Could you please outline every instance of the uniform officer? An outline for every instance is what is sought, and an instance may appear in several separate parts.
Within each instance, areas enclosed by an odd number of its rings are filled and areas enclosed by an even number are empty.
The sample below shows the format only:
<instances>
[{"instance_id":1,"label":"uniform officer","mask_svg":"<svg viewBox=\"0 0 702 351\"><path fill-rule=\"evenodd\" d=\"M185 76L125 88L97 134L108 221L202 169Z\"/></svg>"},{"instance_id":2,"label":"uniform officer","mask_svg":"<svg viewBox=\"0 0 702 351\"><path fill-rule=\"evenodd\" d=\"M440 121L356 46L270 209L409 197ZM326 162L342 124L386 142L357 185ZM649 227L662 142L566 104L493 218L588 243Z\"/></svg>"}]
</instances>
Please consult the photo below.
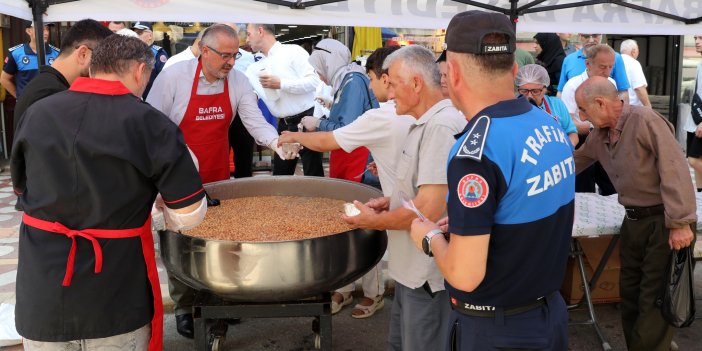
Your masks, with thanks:
<instances>
[{"instance_id":1,"label":"uniform officer","mask_svg":"<svg viewBox=\"0 0 702 351\"><path fill-rule=\"evenodd\" d=\"M451 304L449 348L465 350L529 349L550 350L567 350L567 313L565 304L558 291L561 285L568 255L574 208L574 170L570 140L552 117L523 98L514 99L513 88L517 67L514 61L515 31L508 18L501 14L468 10L453 17L446 32L449 91L453 102L470 121L451 150L447 169L448 187L448 217L436 223L414 219L411 235L416 246L433 258L445 278Z\"/></svg>"},{"instance_id":2,"label":"uniform officer","mask_svg":"<svg viewBox=\"0 0 702 351\"><path fill-rule=\"evenodd\" d=\"M10 94L16 98L20 96L24 88L38 73L38 67L37 51L35 37L35 30L33 22L28 22L27 27L25 31L30 39L29 43L24 44L20 44L9 49L9 53L6 57L2 72L0 75L0 83ZM59 54L59 49L49 44L48 45L49 33L48 27L46 24L43 29L43 40L45 44L45 61L47 65L51 65Z\"/></svg>"},{"instance_id":3,"label":"uniform officer","mask_svg":"<svg viewBox=\"0 0 702 351\"><path fill-rule=\"evenodd\" d=\"M155 63L147 86L142 97L146 99L155 79L162 70L168 59L168 55L165 49L159 46L154 44L153 32L149 23L145 22L136 22L132 27L142 41L146 43L150 48L155 58Z\"/></svg>"}]
</instances>

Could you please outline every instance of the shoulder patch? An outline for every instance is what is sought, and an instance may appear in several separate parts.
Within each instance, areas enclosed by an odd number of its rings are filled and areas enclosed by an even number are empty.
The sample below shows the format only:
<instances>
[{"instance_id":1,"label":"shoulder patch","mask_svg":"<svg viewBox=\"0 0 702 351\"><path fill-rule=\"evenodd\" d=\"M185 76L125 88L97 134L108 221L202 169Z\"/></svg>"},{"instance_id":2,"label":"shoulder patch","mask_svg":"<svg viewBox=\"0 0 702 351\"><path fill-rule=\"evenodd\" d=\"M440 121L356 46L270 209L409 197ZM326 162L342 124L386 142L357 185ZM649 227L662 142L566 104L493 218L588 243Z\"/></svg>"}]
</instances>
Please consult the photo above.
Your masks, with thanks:
<instances>
[{"instance_id":1,"label":"shoulder patch","mask_svg":"<svg viewBox=\"0 0 702 351\"><path fill-rule=\"evenodd\" d=\"M459 148L455 156L459 158L469 158L477 161L481 161L484 146L491 121L490 117L483 115L484 116L477 117L477 119L470 130L467 134Z\"/></svg>"},{"instance_id":2,"label":"shoulder patch","mask_svg":"<svg viewBox=\"0 0 702 351\"><path fill-rule=\"evenodd\" d=\"M160 55L159 59L160 61L160 62L164 63L168 60L167 59L166 55Z\"/></svg>"},{"instance_id":3,"label":"shoulder patch","mask_svg":"<svg viewBox=\"0 0 702 351\"><path fill-rule=\"evenodd\" d=\"M485 179L481 176L477 174L471 173L462 177L457 186L457 195L462 205L468 208L475 208L481 206L486 200L489 194L489 187Z\"/></svg>"},{"instance_id":4,"label":"shoulder patch","mask_svg":"<svg viewBox=\"0 0 702 351\"><path fill-rule=\"evenodd\" d=\"M13 51L24 46L24 44L19 44L15 46L8 49L8 51Z\"/></svg>"}]
</instances>

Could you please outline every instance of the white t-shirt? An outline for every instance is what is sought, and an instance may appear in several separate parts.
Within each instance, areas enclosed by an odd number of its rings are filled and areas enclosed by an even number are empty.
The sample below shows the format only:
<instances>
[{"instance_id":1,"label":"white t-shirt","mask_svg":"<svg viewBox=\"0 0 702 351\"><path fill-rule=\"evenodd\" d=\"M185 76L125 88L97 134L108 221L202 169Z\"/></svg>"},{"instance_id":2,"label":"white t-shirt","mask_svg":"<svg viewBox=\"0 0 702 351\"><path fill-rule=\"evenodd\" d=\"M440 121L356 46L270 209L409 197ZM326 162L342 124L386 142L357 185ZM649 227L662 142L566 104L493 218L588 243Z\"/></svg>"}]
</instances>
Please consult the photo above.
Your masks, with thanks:
<instances>
[{"instance_id":1,"label":"white t-shirt","mask_svg":"<svg viewBox=\"0 0 702 351\"><path fill-rule=\"evenodd\" d=\"M376 163L383 192L385 196L391 196L396 176L396 165L399 153L406 139L410 127L416 120L410 116L397 116L394 103L385 103L380 108L368 110L350 124L333 131L334 138L345 152L351 152L357 148L364 146L368 148Z\"/></svg>"},{"instance_id":2,"label":"white t-shirt","mask_svg":"<svg viewBox=\"0 0 702 351\"><path fill-rule=\"evenodd\" d=\"M579 121L580 119L579 114L579 110L575 98L575 93L577 89L583 82L589 78L587 70L581 74L570 79L566 83L561 94L561 99L567 107L569 113L574 114ZM616 82L610 77L607 79L616 87Z\"/></svg>"},{"instance_id":3,"label":"white t-shirt","mask_svg":"<svg viewBox=\"0 0 702 351\"><path fill-rule=\"evenodd\" d=\"M636 105L643 106L643 104L638 97L634 89L642 87L647 87L647 82L640 63L632 57L626 54L621 54L625 67L626 72L630 86L628 90L629 98L630 105Z\"/></svg>"},{"instance_id":4,"label":"white t-shirt","mask_svg":"<svg viewBox=\"0 0 702 351\"><path fill-rule=\"evenodd\" d=\"M692 103L692 98L688 102L688 106L685 108L689 111L686 113L687 117L684 126L684 130L687 132L693 133L696 131L697 125L695 124L690 111L690 107ZM696 86L695 88L698 95L702 96L702 79L700 79L700 74L702 70L702 63L697 65L696 74L696 79L695 77ZM694 90L693 93L694 95Z\"/></svg>"}]
</instances>

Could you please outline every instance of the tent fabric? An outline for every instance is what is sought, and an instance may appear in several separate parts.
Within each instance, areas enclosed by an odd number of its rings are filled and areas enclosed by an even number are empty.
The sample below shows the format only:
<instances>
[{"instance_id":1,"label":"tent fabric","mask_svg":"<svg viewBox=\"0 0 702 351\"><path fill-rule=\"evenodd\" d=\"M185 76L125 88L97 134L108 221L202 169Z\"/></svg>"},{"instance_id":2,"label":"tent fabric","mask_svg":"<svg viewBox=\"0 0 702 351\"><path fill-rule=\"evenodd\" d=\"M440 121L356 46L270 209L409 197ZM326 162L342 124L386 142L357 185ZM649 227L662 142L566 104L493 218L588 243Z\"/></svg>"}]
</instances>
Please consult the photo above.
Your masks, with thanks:
<instances>
[{"instance_id":1,"label":"tent fabric","mask_svg":"<svg viewBox=\"0 0 702 351\"><path fill-rule=\"evenodd\" d=\"M478 8L461 2L446 0L349 0L301 9L249 0L79 0L52 5L48 9L44 21L76 21L87 17L103 20L187 22L191 21L210 22L241 22L280 23L306 25L360 26L445 29L451 17L459 12ZM688 25L681 22L619 5L605 3L572 8L530 13L518 18L517 30L527 32L578 32L593 33L678 35L701 33L702 27L700 23ZM621 0L627 3L690 19L702 17L702 0ZM25 0L0 0L0 13L31 20L31 11ZM583 0L545 0L527 10L537 12L539 8L557 5L581 3ZM474 2L505 9L510 9L510 0L474 0ZM536 0L519 0L517 6L525 6Z\"/></svg>"},{"instance_id":2,"label":"tent fabric","mask_svg":"<svg viewBox=\"0 0 702 351\"><path fill-rule=\"evenodd\" d=\"M351 59L353 60L360 56L367 56L378 48L382 47L381 29L378 27L354 27L354 36Z\"/></svg>"}]
</instances>

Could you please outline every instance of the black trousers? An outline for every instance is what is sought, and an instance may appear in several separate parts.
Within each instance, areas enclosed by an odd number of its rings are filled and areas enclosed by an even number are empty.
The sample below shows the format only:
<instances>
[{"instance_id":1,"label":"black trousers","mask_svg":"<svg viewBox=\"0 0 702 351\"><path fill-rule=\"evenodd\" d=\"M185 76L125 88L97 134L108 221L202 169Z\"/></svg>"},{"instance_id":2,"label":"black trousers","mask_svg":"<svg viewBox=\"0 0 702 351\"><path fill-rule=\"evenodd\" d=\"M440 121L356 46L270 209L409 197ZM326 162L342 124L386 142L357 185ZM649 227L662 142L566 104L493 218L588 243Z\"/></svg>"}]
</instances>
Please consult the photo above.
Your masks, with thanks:
<instances>
[{"instance_id":1,"label":"black trousers","mask_svg":"<svg viewBox=\"0 0 702 351\"><path fill-rule=\"evenodd\" d=\"M229 130L229 142L230 146L234 151L234 161L235 169L233 175L236 178L251 177L252 173L253 155L255 142L253 138L246 129L237 112Z\"/></svg>"},{"instance_id":2,"label":"black trousers","mask_svg":"<svg viewBox=\"0 0 702 351\"><path fill-rule=\"evenodd\" d=\"M300 158L302 161L303 171L305 176L317 176L324 177L324 172L322 162L323 153L304 148L300 153ZM303 116L311 116L314 111L314 107L310 109L292 117L278 119L278 132L280 135L283 131L298 132L298 126ZM297 158L290 160L283 160L274 152L273 169L273 175L293 175L297 164Z\"/></svg>"},{"instance_id":3,"label":"black trousers","mask_svg":"<svg viewBox=\"0 0 702 351\"><path fill-rule=\"evenodd\" d=\"M597 184L600 189L600 195L606 196L611 195L616 193L616 190L609 177L604 169L598 161L591 166L576 175L575 188L575 192L584 192L595 193L596 189L595 185ZM577 144L575 150L583 144L587 137L586 135L579 135L579 143Z\"/></svg>"}]
</instances>

